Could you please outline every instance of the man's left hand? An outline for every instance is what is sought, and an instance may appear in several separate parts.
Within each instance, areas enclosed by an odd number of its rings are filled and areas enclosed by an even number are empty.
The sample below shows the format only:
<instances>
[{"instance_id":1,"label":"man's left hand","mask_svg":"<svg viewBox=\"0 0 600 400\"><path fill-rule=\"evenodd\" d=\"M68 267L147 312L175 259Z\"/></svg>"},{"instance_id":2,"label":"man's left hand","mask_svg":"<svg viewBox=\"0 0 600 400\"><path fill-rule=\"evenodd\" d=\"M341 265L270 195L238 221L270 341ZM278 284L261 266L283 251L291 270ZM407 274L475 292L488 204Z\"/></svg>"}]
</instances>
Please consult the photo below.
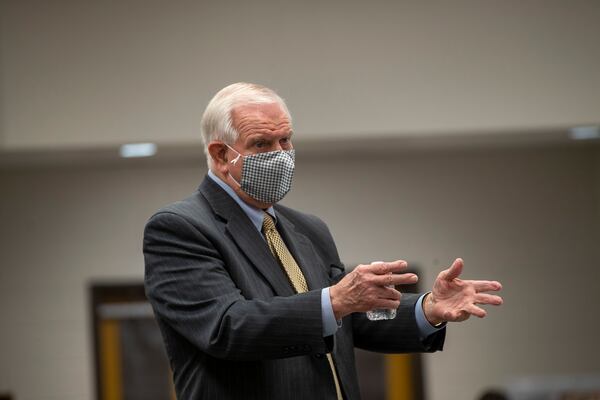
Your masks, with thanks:
<instances>
[{"instance_id":1,"label":"man's left hand","mask_svg":"<svg viewBox=\"0 0 600 400\"><path fill-rule=\"evenodd\" d=\"M489 294L485 292L501 290L502 286L498 281L468 280L458 279L463 269L464 264L462 259L457 258L449 268L441 272L435 281L432 292L425 297L423 304L424 312L427 319L431 324L436 325L445 321L453 321L457 322L466 320L472 315L482 318L488 313L478 305L500 305L504 302L500 296Z\"/></svg>"}]
</instances>

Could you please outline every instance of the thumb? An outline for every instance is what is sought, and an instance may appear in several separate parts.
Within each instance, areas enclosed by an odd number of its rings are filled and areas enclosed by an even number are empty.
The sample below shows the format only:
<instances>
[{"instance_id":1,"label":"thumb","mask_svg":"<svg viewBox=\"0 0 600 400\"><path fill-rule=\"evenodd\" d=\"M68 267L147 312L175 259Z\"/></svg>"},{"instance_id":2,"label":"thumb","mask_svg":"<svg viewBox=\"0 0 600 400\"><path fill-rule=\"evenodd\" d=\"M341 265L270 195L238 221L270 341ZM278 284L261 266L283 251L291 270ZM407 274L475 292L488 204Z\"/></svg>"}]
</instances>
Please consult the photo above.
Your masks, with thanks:
<instances>
[{"instance_id":1,"label":"thumb","mask_svg":"<svg viewBox=\"0 0 600 400\"><path fill-rule=\"evenodd\" d=\"M464 266L464 262L461 258L457 258L449 268L445 271L446 273L444 279L448 281L451 281L459 277L462 272Z\"/></svg>"}]
</instances>

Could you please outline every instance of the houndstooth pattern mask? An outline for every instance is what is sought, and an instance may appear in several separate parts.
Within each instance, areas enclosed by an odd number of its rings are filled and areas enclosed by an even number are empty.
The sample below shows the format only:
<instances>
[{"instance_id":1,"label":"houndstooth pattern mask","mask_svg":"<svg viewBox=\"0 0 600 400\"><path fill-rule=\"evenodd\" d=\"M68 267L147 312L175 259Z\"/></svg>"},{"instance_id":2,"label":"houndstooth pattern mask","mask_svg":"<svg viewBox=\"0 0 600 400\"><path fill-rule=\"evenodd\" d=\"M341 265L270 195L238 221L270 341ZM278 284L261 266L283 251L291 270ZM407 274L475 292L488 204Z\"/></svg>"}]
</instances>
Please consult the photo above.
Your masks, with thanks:
<instances>
[{"instance_id":1,"label":"houndstooth pattern mask","mask_svg":"<svg viewBox=\"0 0 600 400\"><path fill-rule=\"evenodd\" d=\"M247 155L243 156L238 151L239 156L230 162L235 164L241 156L243 159L242 174L240 186L243 191L253 198L261 202L271 204L279 202L288 193L291 188L295 164L295 150L281 150Z\"/></svg>"}]
</instances>

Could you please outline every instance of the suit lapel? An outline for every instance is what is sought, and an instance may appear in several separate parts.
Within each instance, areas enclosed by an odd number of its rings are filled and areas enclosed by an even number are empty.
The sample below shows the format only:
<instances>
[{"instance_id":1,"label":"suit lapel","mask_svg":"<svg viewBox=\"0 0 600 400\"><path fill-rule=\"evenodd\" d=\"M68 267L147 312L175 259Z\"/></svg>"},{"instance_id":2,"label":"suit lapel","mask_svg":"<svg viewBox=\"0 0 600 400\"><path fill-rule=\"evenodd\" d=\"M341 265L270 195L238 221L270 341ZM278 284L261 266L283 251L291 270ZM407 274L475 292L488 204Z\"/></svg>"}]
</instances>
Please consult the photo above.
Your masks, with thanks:
<instances>
[{"instance_id":1,"label":"suit lapel","mask_svg":"<svg viewBox=\"0 0 600 400\"><path fill-rule=\"evenodd\" d=\"M229 220L227 226L227 230L231 236L255 267L271 285L277 294L283 296L289 296L295 293L285 273L269 249L267 244L261 235L243 211L238 207L239 211L233 214Z\"/></svg>"},{"instance_id":2,"label":"suit lapel","mask_svg":"<svg viewBox=\"0 0 600 400\"><path fill-rule=\"evenodd\" d=\"M212 207L215 214L226 220L226 231L240 249L248 258L254 267L269 283L277 295L284 296L294 295L293 289L283 270L270 251L266 242L248 217L234 200L216 183L207 177L202 183L199 189Z\"/></svg>"},{"instance_id":3,"label":"suit lapel","mask_svg":"<svg viewBox=\"0 0 600 400\"><path fill-rule=\"evenodd\" d=\"M303 273L308 284L309 290L319 289L328 284L328 278L323 269L319 267L321 264L309 239L303 234L297 231L294 225L279 211L277 215L278 222L277 227L287 246Z\"/></svg>"}]
</instances>

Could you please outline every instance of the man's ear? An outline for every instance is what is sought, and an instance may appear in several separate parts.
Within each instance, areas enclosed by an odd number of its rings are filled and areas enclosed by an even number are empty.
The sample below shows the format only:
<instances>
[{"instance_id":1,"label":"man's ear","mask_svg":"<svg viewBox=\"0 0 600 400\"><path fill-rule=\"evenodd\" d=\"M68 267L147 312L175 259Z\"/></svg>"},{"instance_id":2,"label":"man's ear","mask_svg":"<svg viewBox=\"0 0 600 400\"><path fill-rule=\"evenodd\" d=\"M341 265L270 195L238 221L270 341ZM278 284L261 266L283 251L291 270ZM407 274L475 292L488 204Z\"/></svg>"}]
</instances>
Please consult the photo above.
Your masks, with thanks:
<instances>
[{"instance_id":1,"label":"man's ear","mask_svg":"<svg viewBox=\"0 0 600 400\"><path fill-rule=\"evenodd\" d=\"M209 143L207 147L209 155L212 159L214 169L215 168L221 172L226 173L227 171L227 164L228 160L227 155L227 146L221 142L214 141Z\"/></svg>"}]
</instances>

